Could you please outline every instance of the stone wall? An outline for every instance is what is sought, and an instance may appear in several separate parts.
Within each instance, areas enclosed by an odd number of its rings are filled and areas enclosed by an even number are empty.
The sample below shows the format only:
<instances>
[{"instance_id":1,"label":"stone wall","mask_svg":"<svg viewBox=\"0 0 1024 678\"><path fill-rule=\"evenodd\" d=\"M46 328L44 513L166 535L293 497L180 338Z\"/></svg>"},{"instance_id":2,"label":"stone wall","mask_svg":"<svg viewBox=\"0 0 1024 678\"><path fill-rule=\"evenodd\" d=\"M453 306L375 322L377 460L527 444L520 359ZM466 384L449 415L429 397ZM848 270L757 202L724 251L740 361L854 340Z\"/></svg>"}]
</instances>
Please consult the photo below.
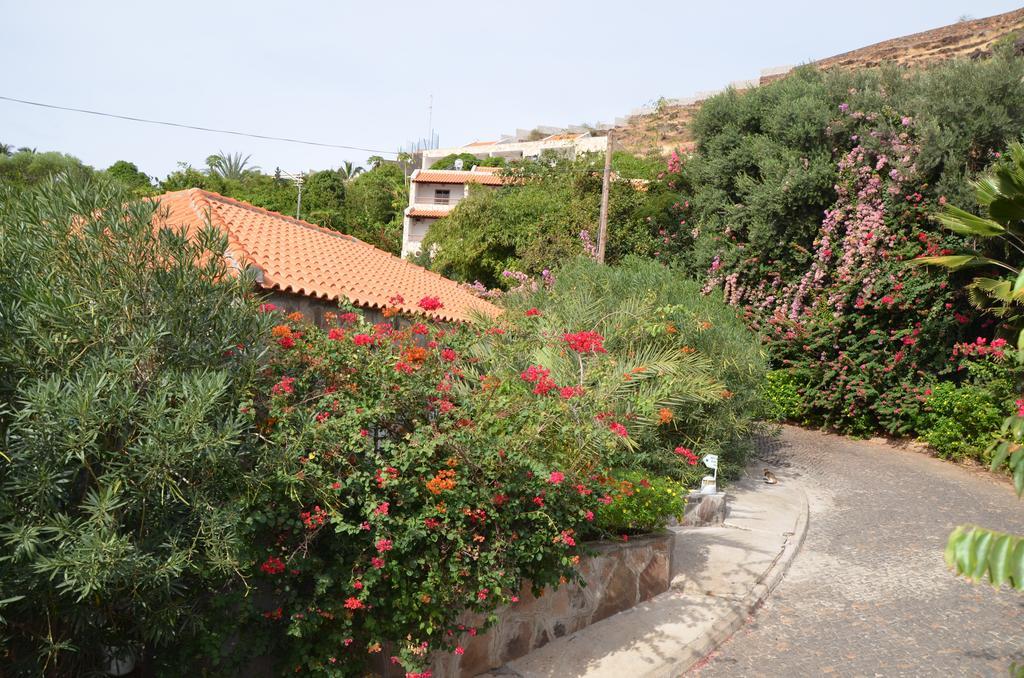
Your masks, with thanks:
<instances>
[{"instance_id":1,"label":"stone wall","mask_svg":"<svg viewBox=\"0 0 1024 678\"><path fill-rule=\"evenodd\" d=\"M440 678L467 678L497 667L546 644L551 640L574 632L668 590L671 570L672 533L633 538L626 542L601 542L589 544L595 554L581 561L580 570L587 586L565 585L555 590L545 589L540 597L533 596L527 584L519 594L519 602L497 611L499 621L485 633L460 640L466 652L462 656L446 655L435 660L434 675ZM467 617L463 622L470 626L481 623L482 619Z\"/></svg>"}]
</instances>

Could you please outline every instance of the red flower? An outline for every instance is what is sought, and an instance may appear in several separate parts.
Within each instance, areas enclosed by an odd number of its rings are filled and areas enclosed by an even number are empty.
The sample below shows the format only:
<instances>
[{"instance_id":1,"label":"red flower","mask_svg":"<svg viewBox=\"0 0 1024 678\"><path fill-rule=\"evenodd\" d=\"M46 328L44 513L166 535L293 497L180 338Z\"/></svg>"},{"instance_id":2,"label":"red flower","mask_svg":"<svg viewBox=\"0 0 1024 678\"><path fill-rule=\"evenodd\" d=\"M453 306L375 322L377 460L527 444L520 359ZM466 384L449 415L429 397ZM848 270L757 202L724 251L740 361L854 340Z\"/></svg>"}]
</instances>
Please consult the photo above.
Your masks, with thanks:
<instances>
[{"instance_id":1,"label":"red flower","mask_svg":"<svg viewBox=\"0 0 1024 678\"><path fill-rule=\"evenodd\" d=\"M564 473L557 471L552 471L549 477L548 482L555 485L559 484L563 481L565 477Z\"/></svg>"},{"instance_id":2,"label":"red flower","mask_svg":"<svg viewBox=\"0 0 1024 678\"><path fill-rule=\"evenodd\" d=\"M438 297L432 296L425 296L419 301L417 305L424 310L431 311L443 308L443 304Z\"/></svg>"},{"instance_id":3,"label":"red flower","mask_svg":"<svg viewBox=\"0 0 1024 678\"><path fill-rule=\"evenodd\" d=\"M356 590L360 590L363 589L364 585L363 584L360 580L356 580L353 584L353 586Z\"/></svg>"},{"instance_id":4,"label":"red flower","mask_svg":"<svg viewBox=\"0 0 1024 678\"><path fill-rule=\"evenodd\" d=\"M580 353L606 353L603 344L604 337L596 332L590 331L581 331L573 334L567 333L562 336L570 349Z\"/></svg>"},{"instance_id":5,"label":"red flower","mask_svg":"<svg viewBox=\"0 0 1024 678\"><path fill-rule=\"evenodd\" d=\"M405 302L404 298L400 294L396 294L388 299L388 303L394 306L398 306L404 304Z\"/></svg>"},{"instance_id":6,"label":"red flower","mask_svg":"<svg viewBox=\"0 0 1024 678\"><path fill-rule=\"evenodd\" d=\"M351 312L347 312L340 315L339 319L342 323L349 324L353 323L358 321L359 316L355 313Z\"/></svg>"},{"instance_id":7,"label":"red flower","mask_svg":"<svg viewBox=\"0 0 1024 678\"><path fill-rule=\"evenodd\" d=\"M452 349L446 348L441 351L441 358L446 361L451 362L455 361L457 357L456 352Z\"/></svg>"},{"instance_id":8,"label":"red flower","mask_svg":"<svg viewBox=\"0 0 1024 678\"><path fill-rule=\"evenodd\" d=\"M345 608L352 610L364 609L365 607L364 603L358 599L354 597L350 597L346 599L344 604Z\"/></svg>"},{"instance_id":9,"label":"red flower","mask_svg":"<svg viewBox=\"0 0 1024 678\"><path fill-rule=\"evenodd\" d=\"M344 339L345 335L344 331L338 328L331 328L328 333L328 338L332 340L340 340Z\"/></svg>"},{"instance_id":10,"label":"red flower","mask_svg":"<svg viewBox=\"0 0 1024 678\"><path fill-rule=\"evenodd\" d=\"M377 569L380 569L384 567L385 562L382 558L376 557L372 557L371 562L372 566Z\"/></svg>"},{"instance_id":11,"label":"red flower","mask_svg":"<svg viewBox=\"0 0 1024 678\"><path fill-rule=\"evenodd\" d=\"M295 346L295 342L292 336L283 336L278 339L278 344L285 349L289 349Z\"/></svg>"},{"instance_id":12,"label":"red flower","mask_svg":"<svg viewBox=\"0 0 1024 678\"><path fill-rule=\"evenodd\" d=\"M573 397L582 393L582 387L574 386L564 386L559 391L560 396L564 399L570 399Z\"/></svg>"},{"instance_id":13,"label":"red flower","mask_svg":"<svg viewBox=\"0 0 1024 678\"><path fill-rule=\"evenodd\" d=\"M884 304L888 305L892 305L893 304L895 300L892 296L887 295L882 297L881 302Z\"/></svg>"},{"instance_id":14,"label":"red flower","mask_svg":"<svg viewBox=\"0 0 1024 678\"><path fill-rule=\"evenodd\" d=\"M381 502L374 510L374 515L389 515L389 502Z\"/></svg>"},{"instance_id":15,"label":"red flower","mask_svg":"<svg viewBox=\"0 0 1024 678\"><path fill-rule=\"evenodd\" d=\"M282 376L281 380L271 388L271 393L274 395L291 394L294 390L294 386L295 378L286 376Z\"/></svg>"},{"instance_id":16,"label":"red flower","mask_svg":"<svg viewBox=\"0 0 1024 678\"><path fill-rule=\"evenodd\" d=\"M463 647L459 646L457 646L453 652L457 655L463 655L465 651Z\"/></svg>"},{"instance_id":17,"label":"red flower","mask_svg":"<svg viewBox=\"0 0 1024 678\"><path fill-rule=\"evenodd\" d=\"M594 519L594 514L592 511L588 510L584 515L585 519L588 521L593 521Z\"/></svg>"},{"instance_id":18,"label":"red flower","mask_svg":"<svg viewBox=\"0 0 1024 678\"><path fill-rule=\"evenodd\" d=\"M383 553L392 550L393 546L392 540L388 539L380 539L375 544L377 551Z\"/></svg>"},{"instance_id":19,"label":"red flower","mask_svg":"<svg viewBox=\"0 0 1024 678\"><path fill-rule=\"evenodd\" d=\"M696 454L690 449L685 447L680 446L675 448L675 454L682 456L687 460L690 465L696 465L698 462L698 458Z\"/></svg>"},{"instance_id":20,"label":"red flower","mask_svg":"<svg viewBox=\"0 0 1024 678\"><path fill-rule=\"evenodd\" d=\"M489 591L489 589L485 588L479 591L477 595L478 599L482 601L486 599L488 595Z\"/></svg>"},{"instance_id":21,"label":"red flower","mask_svg":"<svg viewBox=\"0 0 1024 678\"><path fill-rule=\"evenodd\" d=\"M429 334L429 330L425 324L421 323L417 323L412 326L411 330L412 334L421 335L425 335Z\"/></svg>"},{"instance_id":22,"label":"red flower","mask_svg":"<svg viewBox=\"0 0 1024 678\"><path fill-rule=\"evenodd\" d=\"M260 565L260 570L266 574L271 575L281 574L285 569L285 565L281 559L276 556L269 556L265 562Z\"/></svg>"},{"instance_id":23,"label":"red flower","mask_svg":"<svg viewBox=\"0 0 1024 678\"><path fill-rule=\"evenodd\" d=\"M609 426L609 428L612 432L621 437L628 437L628 433L626 427L620 423L616 422L612 422Z\"/></svg>"},{"instance_id":24,"label":"red flower","mask_svg":"<svg viewBox=\"0 0 1024 678\"><path fill-rule=\"evenodd\" d=\"M525 317L538 317L543 315L536 307L528 309L525 313Z\"/></svg>"},{"instance_id":25,"label":"red flower","mask_svg":"<svg viewBox=\"0 0 1024 678\"><path fill-rule=\"evenodd\" d=\"M359 346L362 346L372 344L374 340L371 336L364 334L357 334L353 336L353 343Z\"/></svg>"},{"instance_id":26,"label":"red flower","mask_svg":"<svg viewBox=\"0 0 1024 678\"><path fill-rule=\"evenodd\" d=\"M535 496L531 501L539 507L543 507L544 505L544 500L542 496Z\"/></svg>"},{"instance_id":27,"label":"red flower","mask_svg":"<svg viewBox=\"0 0 1024 678\"><path fill-rule=\"evenodd\" d=\"M269 303L264 303L260 305L259 310L262 313L267 313L272 312L278 310L278 308L275 304L267 302Z\"/></svg>"}]
</instances>

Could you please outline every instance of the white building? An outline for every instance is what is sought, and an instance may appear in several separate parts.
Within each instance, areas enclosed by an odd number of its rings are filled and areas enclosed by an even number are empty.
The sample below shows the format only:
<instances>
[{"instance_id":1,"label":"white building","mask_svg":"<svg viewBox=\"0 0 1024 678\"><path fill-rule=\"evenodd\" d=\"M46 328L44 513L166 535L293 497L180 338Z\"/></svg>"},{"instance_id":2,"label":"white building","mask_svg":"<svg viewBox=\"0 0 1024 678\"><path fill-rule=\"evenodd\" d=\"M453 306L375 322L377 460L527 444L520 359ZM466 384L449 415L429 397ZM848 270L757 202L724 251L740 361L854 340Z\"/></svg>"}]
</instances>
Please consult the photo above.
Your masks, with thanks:
<instances>
[{"instance_id":1,"label":"white building","mask_svg":"<svg viewBox=\"0 0 1024 678\"><path fill-rule=\"evenodd\" d=\"M494 187L501 186L505 180L499 173L502 168L490 167L475 167L471 170L415 170L411 176L409 204L404 213L402 246L401 255L405 257L419 252L422 241L430 225L439 218L446 216L455 206L469 194L471 185Z\"/></svg>"},{"instance_id":2,"label":"white building","mask_svg":"<svg viewBox=\"0 0 1024 678\"><path fill-rule=\"evenodd\" d=\"M545 151L552 151L574 158L580 153L595 152L604 153L607 146L607 136L592 136L590 132L568 132L553 134L539 140L530 141L517 137L494 141L479 141L459 147L423 150L422 154L421 169L428 169L439 159L452 154L471 154L482 160L487 158L498 157L511 161L538 157Z\"/></svg>"}]
</instances>

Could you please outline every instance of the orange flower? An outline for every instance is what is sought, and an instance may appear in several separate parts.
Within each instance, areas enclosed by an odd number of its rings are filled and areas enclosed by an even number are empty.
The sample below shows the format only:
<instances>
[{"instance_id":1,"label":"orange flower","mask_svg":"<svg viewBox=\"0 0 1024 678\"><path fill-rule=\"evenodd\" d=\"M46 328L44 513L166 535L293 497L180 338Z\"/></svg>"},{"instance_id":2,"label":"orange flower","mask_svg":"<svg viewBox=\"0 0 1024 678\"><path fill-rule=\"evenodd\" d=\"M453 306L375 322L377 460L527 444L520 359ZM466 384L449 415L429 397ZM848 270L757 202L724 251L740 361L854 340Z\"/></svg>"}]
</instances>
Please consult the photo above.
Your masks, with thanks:
<instances>
[{"instance_id":1,"label":"orange flower","mask_svg":"<svg viewBox=\"0 0 1024 678\"><path fill-rule=\"evenodd\" d=\"M725 389L720 392L720 396L724 399L731 399L734 395L735 394L727 389Z\"/></svg>"},{"instance_id":2,"label":"orange flower","mask_svg":"<svg viewBox=\"0 0 1024 678\"><path fill-rule=\"evenodd\" d=\"M666 325L666 332L670 334L674 334L678 332L677 328L676 327L673 323L670 323Z\"/></svg>"},{"instance_id":3,"label":"orange flower","mask_svg":"<svg viewBox=\"0 0 1024 678\"><path fill-rule=\"evenodd\" d=\"M691 354L697 351L696 350L696 349L692 347L688 346L684 346L680 348L680 352L684 354Z\"/></svg>"},{"instance_id":4,"label":"orange flower","mask_svg":"<svg viewBox=\"0 0 1024 678\"><path fill-rule=\"evenodd\" d=\"M388 306L383 309L382 314L384 318L390 318L395 316L400 313L400 309L395 307Z\"/></svg>"},{"instance_id":5,"label":"orange flower","mask_svg":"<svg viewBox=\"0 0 1024 678\"><path fill-rule=\"evenodd\" d=\"M658 413L659 419L659 425L664 425L670 423L673 419L673 414L671 410L667 408L661 408Z\"/></svg>"},{"instance_id":6,"label":"orange flower","mask_svg":"<svg viewBox=\"0 0 1024 678\"><path fill-rule=\"evenodd\" d=\"M427 358L427 351L425 348L418 346L409 346L402 354L405 361L411 363L421 363Z\"/></svg>"},{"instance_id":7,"label":"orange flower","mask_svg":"<svg viewBox=\"0 0 1024 678\"><path fill-rule=\"evenodd\" d=\"M699 325L700 329L705 330L711 329L713 327L712 323L711 323L707 321L703 321L699 323Z\"/></svg>"},{"instance_id":8,"label":"orange flower","mask_svg":"<svg viewBox=\"0 0 1024 678\"><path fill-rule=\"evenodd\" d=\"M301 312L297 311L287 315L286 317L293 322L299 322L303 321L304 317Z\"/></svg>"},{"instance_id":9,"label":"orange flower","mask_svg":"<svg viewBox=\"0 0 1024 678\"><path fill-rule=\"evenodd\" d=\"M272 336L276 338L287 337L291 336L292 332L291 328L287 325L278 325L272 328Z\"/></svg>"},{"instance_id":10,"label":"orange flower","mask_svg":"<svg viewBox=\"0 0 1024 678\"><path fill-rule=\"evenodd\" d=\"M452 490L456 486L455 471L450 469L447 469L438 471L434 478L430 479L426 484L427 489L433 494L438 495L447 490Z\"/></svg>"}]
</instances>

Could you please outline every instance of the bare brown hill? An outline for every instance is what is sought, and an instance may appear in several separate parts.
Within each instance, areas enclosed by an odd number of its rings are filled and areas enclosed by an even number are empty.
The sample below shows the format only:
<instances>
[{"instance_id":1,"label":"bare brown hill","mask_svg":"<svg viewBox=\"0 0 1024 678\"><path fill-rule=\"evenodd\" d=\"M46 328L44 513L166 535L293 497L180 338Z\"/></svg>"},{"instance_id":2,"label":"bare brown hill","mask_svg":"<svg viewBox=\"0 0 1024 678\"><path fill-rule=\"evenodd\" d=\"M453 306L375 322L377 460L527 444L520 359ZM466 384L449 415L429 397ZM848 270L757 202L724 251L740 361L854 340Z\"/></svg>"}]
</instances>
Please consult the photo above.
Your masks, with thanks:
<instances>
[{"instance_id":1,"label":"bare brown hill","mask_svg":"<svg viewBox=\"0 0 1024 678\"><path fill-rule=\"evenodd\" d=\"M885 41L813 62L819 68L857 69L875 67L885 63L892 63L909 68L927 66L943 60L961 57L980 58L990 55L993 44L1008 35L1024 29L1024 8L981 19L964 21L934 29ZM679 105L662 105L652 112L632 116L614 129L616 146L635 153L659 152L664 155L678 148L687 149L692 146L692 137L689 130L693 117L700 108L701 101ZM760 84L783 77L785 73L760 77Z\"/></svg>"}]
</instances>

